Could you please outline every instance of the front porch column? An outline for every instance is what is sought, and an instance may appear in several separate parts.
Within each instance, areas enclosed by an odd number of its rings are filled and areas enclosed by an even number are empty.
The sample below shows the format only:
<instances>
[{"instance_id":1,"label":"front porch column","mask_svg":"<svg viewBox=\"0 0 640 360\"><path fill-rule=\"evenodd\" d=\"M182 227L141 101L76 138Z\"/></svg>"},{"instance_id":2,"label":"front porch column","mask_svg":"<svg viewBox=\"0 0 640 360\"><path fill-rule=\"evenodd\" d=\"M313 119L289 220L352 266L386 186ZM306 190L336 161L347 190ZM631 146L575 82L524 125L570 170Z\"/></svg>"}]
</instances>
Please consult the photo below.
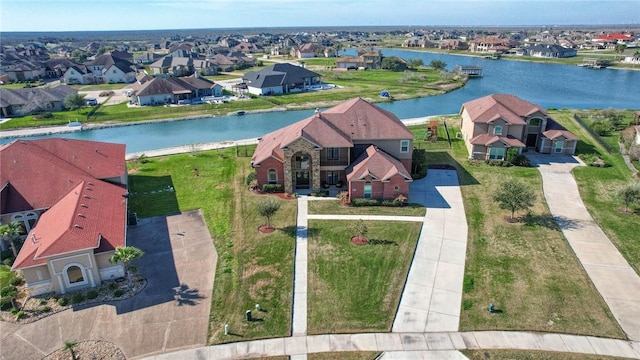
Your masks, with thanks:
<instances>
[{"instance_id":1,"label":"front porch column","mask_svg":"<svg viewBox=\"0 0 640 360\"><path fill-rule=\"evenodd\" d=\"M58 280L60 288L61 295L66 293L66 289L64 284L64 280L62 275L61 273L57 273L56 276Z\"/></svg>"},{"instance_id":2,"label":"front porch column","mask_svg":"<svg viewBox=\"0 0 640 360\"><path fill-rule=\"evenodd\" d=\"M93 274L92 269L93 268L85 268L85 269L87 273L87 277L88 276L91 287L96 287L96 285Z\"/></svg>"}]
</instances>

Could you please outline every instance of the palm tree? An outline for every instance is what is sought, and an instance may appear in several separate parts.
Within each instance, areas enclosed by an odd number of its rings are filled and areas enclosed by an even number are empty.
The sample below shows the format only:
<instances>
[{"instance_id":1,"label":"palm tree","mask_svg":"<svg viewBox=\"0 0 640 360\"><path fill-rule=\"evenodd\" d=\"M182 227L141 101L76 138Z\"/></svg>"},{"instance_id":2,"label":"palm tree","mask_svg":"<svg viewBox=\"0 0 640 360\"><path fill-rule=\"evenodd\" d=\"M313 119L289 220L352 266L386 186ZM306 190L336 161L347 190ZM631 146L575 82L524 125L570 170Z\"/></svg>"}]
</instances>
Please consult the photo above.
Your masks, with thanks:
<instances>
[{"instance_id":1,"label":"palm tree","mask_svg":"<svg viewBox=\"0 0 640 360\"><path fill-rule=\"evenodd\" d=\"M132 285L131 274L137 272L137 268L132 264L135 260L141 257L145 253L138 248L131 246L124 247L120 247L116 248L115 252L108 261L111 263L122 263L125 267L125 275L128 279L129 287L133 286Z\"/></svg>"},{"instance_id":2,"label":"palm tree","mask_svg":"<svg viewBox=\"0 0 640 360\"><path fill-rule=\"evenodd\" d=\"M0 235L2 239L6 239L10 242L14 257L17 257L17 249L15 244L15 240L23 233L23 227L22 223L13 221L7 224L0 225Z\"/></svg>"},{"instance_id":3,"label":"palm tree","mask_svg":"<svg viewBox=\"0 0 640 360\"><path fill-rule=\"evenodd\" d=\"M74 348L77 344L77 342L73 340L69 341L65 341L63 349L65 351L69 351L73 360L77 360L76 355L74 351Z\"/></svg>"}]
</instances>

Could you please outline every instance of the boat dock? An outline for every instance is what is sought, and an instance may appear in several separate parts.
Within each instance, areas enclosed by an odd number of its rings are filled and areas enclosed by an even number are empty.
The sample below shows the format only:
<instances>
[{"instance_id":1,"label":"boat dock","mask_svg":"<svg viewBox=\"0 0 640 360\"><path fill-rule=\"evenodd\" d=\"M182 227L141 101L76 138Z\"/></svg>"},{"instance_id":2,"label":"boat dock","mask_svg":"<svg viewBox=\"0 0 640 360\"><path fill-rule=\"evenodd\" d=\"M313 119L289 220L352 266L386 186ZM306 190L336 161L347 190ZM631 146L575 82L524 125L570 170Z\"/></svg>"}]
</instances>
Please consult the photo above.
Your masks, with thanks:
<instances>
[{"instance_id":1,"label":"boat dock","mask_svg":"<svg viewBox=\"0 0 640 360\"><path fill-rule=\"evenodd\" d=\"M467 66L460 65L456 66L455 71L457 74L466 75L470 77L482 77L483 75L483 68L480 66Z\"/></svg>"}]
</instances>

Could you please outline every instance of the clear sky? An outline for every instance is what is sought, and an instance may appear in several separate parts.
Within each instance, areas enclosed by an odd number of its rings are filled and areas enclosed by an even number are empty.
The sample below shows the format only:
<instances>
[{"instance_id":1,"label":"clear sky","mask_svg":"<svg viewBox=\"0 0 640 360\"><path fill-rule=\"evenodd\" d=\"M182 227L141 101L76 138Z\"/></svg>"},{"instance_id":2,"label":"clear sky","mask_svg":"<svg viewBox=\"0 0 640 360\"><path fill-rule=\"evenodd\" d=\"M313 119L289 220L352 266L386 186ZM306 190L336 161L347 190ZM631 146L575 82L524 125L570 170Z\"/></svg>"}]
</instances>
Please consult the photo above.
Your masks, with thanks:
<instances>
[{"instance_id":1,"label":"clear sky","mask_svg":"<svg viewBox=\"0 0 640 360\"><path fill-rule=\"evenodd\" d=\"M223 28L327 26L460 25L467 26L490 25L579 25L640 24L640 0L429 0L0 0L0 31L55 31Z\"/></svg>"}]
</instances>

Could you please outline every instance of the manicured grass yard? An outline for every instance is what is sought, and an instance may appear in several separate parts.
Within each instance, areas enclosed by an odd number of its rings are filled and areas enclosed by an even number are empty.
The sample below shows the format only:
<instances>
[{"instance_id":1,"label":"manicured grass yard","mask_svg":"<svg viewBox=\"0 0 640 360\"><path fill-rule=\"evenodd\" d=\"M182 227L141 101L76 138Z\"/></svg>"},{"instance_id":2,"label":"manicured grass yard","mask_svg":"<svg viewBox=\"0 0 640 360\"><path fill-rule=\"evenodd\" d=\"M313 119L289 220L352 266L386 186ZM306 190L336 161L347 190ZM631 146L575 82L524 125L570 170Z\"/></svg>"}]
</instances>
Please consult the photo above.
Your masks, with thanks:
<instances>
[{"instance_id":1,"label":"manicured grass yard","mask_svg":"<svg viewBox=\"0 0 640 360\"><path fill-rule=\"evenodd\" d=\"M15 274L12 270L11 272L10 267L9 267L5 265L0 265L0 289L5 287L9 285L12 279L15 278Z\"/></svg>"},{"instance_id":2,"label":"manicured grass yard","mask_svg":"<svg viewBox=\"0 0 640 360\"><path fill-rule=\"evenodd\" d=\"M404 216L424 216L426 211L423 206L416 204L412 204L402 207L389 207L381 206L361 207L343 206L337 199L335 200L310 201L308 207L308 214L329 214L352 215L381 215Z\"/></svg>"},{"instance_id":3,"label":"manicured grass yard","mask_svg":"<svg viewBox=\"0 0 640 360\"><path fill-rule=\"evenodd\" d=\"M323 220L310 220L308 226L309 231L308 298L308 334L386 331L390 330L402 291L421 227L421 223L411 223L370 221L366 223L369 229L367 236L370 241L381 240L377 245L353 245L349 239L355 235L352 229L355 222L351 221Z\"/></svg>"},{"instance_id":4,"label":"manicured grass yard","mask_svg":"<svg viewBox=\"0 0 640 360\"><path fill-rule=\"evenodd\" d=\"M640 209L634 214L624 214L618 210L623 206L615 197L614 191L617 186L627 183L631 180L631 173L624 163L622 157L617 154L609 154L584 130L573 120L572 112L567 111L557 112L549 112L554 118L580 137L580 142L578 146L578 153L595 153L613 166L607 168L581 167L574 169L574 176L578 184L582 200L593 218L603 230L633 268L640 276L640 243L638 235L640 231ZM612 143L616 141L614 135L605 137L605 141Z\"/></svg>"},{"instance_id":5,"label":"manicured grass yard","mask_svg":"<svg viewBox=\"0 0 640 360\"><path fill-rule=\"evenodd\" d=\"M618 359L622 360L623 358L605 356L574 353L567 353L543 351L506 350L464 350L461 352L471 360L483 360L487 359L502 360L511 360L515 359L524 360L614 360Z\"/></svg>"},{"instance_id":6,"label":"manicured grass yard","mask_svg":"<svg viewBox=\"0 0 640 360\"><path fill-rule=\"evenodd\" d=\"M256 204L268 196L251 194L244 182L250 169L249 158L235 158L235 149L222 150L170 156L148 159L147 163L130 162L129 167L137 171L130 175L130 209L143 217L201 208L218 253L218 260L212 302L209 342L215 343L271 337L288 336L290 327L296 203L292 201L282 201L282 206L272 221L277 230L270 234L259 234L258 227L265 222L255 211ZM262 321L244 322L245 311L253 308L258 302L265 311L253 314ZM229 323L232 336L223 336L224 323ZM175 192L166 191L168 186L174 187Z\"/></svg>"},{"instance_id":7,"label":"manicured grass yard","mask_svg":"<svg viewBox=\"0 0 640 360\"><path fill-rule=\"evenodd\" d=\"M543 197L541 177L536 168L492 167L482 163L473 166L467 159L467 153L462 141L454 136L458 129L451 127L452 147L449 151L439 146L431 151L427 142L427 164L450 164L458 170L469 231L463 300L460 326L461 330L481 330L500 329L571 333L623 338L624 336L598 293L579 263L575 255L551 217ZM514 224L507 223L503 218L509 211L499 209L492 199L493 192L508 177L520 178L535 190L537 201L527 221ZM494 303L496 308L503 311L500 315L487 312L488 303ZM459 124L459 121L448 121L448 125Z\"/></svg>"}]
</instances>

